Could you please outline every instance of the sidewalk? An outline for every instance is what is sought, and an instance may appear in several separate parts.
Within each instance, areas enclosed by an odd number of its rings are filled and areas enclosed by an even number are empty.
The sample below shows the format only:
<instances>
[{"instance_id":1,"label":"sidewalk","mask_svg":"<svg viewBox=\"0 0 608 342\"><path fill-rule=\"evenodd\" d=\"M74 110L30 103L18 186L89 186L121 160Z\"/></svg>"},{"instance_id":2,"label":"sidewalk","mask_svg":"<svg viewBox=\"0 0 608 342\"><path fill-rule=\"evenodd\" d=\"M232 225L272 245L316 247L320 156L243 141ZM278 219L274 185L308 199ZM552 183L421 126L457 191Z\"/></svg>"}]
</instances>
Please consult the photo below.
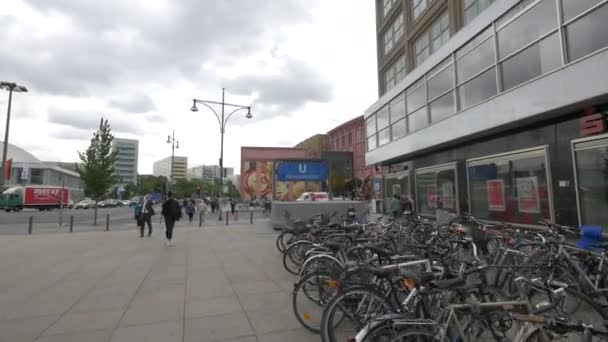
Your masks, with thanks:
<instances>
[{"instance_id":1,"label":"sidewalk","mask_svg":"<svg viewBox=\"0 0 608 342\"><path fill-rule=\"evenodd\" d=\"M175 232L175 246L164 247L163 232L156 221L152 238L139 238L136 230L69 234L63 233L26 236L0 236L0 342L62 342L67 341L118 342L157 341L161 342L186 341L299 342L318 341L319 337L304 330L295 319L291 307L291 292L295 279L283 270L281 256L274 246L276 236L266 220L257 220L253 226L247 222L225 226L211 220L206 228L188 227L184 221L180 222Z\"/></svg>"}]
</instances>

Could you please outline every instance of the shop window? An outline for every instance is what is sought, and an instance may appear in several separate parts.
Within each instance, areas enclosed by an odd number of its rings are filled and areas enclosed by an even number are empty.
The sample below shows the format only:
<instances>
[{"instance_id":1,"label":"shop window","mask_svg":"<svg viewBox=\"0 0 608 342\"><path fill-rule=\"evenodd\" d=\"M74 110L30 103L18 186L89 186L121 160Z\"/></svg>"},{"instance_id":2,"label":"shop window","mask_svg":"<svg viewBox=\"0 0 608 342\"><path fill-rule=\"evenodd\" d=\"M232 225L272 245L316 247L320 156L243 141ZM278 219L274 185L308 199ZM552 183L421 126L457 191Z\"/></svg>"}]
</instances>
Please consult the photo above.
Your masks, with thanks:
<instances>
[{"instance_id":1,"label":"shop window","mask_svg":"<svg viewBox=\"0 0 608 342\"><path fill-rule=\"evenodd\" d=\"M585 11L598 4L604 0L574 0L576 1L568 0L561 0L561 3L564 23L571 19L579 15Z\"/></svg>"},{"instance_id":2,"label":"shop window","mask_svg":"<svg viewBox=\"0 0 608 342\"><path fill-rule=\"evenodd\" d=\"M431 121L434 123L442 120L450 116L455 113L454 96L454 92L450 92L434 101L430 104Z\"/></svg>"},{"instance_id":3,"label":"shop window","mask_svg":"<svg viewBox=\"0 0 608 342\"><path fill-rule=\"evenodd\" d=\"M552 30L557 28L557 10L555 0L543 0L503 28L498 33L498 41L499 55L501 59L509 55L546 34Z\"/></svg>"},{"instance_id":4,"label":"shop window","mask_svg":"<svg viewBox=\"0 0 608 342\"><path fill-rule=\"evenodd\" d=\"M403 119L397 122L396 122L391 125L391 130L392 140L395 140L400 138L406 135L407 131L406 121L407 120Z\"/></svg>"},{"instance_id":5,"label":"shop window","mask_svg":"<svg viewBox=\"0 0 608 342\"><path fill-rule=\"evenodd\" d=\"M500 222L506 222L530 225L537 225L540 220L551 218L550 194L545 149L543 148L538 150L486 158L467 162L470 210L473 216L478 219Z\"/></svg>"},{"instance_id":6,"label":"shop window","mask_svg":"<svg viewBox=\"0 0 608 342\"><path fill-rule=\"evenodd\" d=\"M463 82L467 80L488 67L495 64L494 41L493 39L488 39L476 47L458 60L457 61L457 77L459 82Z\"/></svg>"},{"instance_id":7,"label":"shop window","mask_svg":"<svg viewBox=\"0 0 608 342\"><path fill-rule=\"evenodd\" d=\"M367 145L368 149L366 150L370 151L376 148L377 148L377 135L373 134L375 135L369 136L367 140Z\"/></svg>"},{"instance_id":8,"label":"shop window","mask_svg":"<svg viewBox=\"0 0 608 342\"><path fill-rule=\"evenodd\" d=\"M428 126L428 119L427 110L426 106L411 114L408 117L408 132L411 133Z\"/></svg>"},{"instance_id":9,"label":"shop window","mask_svg":"<svg viewBox=\"0 0 608 342\"><path fill-rule=\"evenodd\" d=\"M384 195L385 207L387 211L390 207L390 200L393 196L397 195L401 197L410 198L409 177L407 171L401 172L392 174L388 174L384 179Z\"/></svg>"},{"instance_id":10,"label":"shop window","mask_svg":"<svg viewBox=\"0 0 608 342\"><path fill-rule=\"evenodd\" d=\"M497 94L496 83L496 68L490 68L490 69L462 85L458 89L461 110L462 110L477 104Z\"/></svg>"},{"instance_id":11,"label":"shop window","mask_svg":"<svg viewBox=\"0 0 608 342\"><path fill-rule=\"evenodd\" d=\"M376 114L372 114L371 116L366 119L366 134L368 137L376 133Z\"/></svg>"},{"instance_id":12,"label":"shop window","mask_svg":"<svg viewBox=\"0 0 608 342\"><path fill-rule=\"evenodd\" d=\"M385 128L389 125L389 109L388 104L381 109L377 113L377 127L378 131L379 131Z\"/></svg>"},{"instance_id":13,"label":"shop window","mask_svg":"<svg viewBox=\"0 0 608 342\"><path fill-rule=\"evenodd\" d=\"M465 24L470 23L480 13L492 4L496 0L464 0L464 4Z\"/></svg>"},{"instance_id":14,"label":"shop window","mask_svg":"<svg viewBox=\"0 0 608 342\"><path fill-rule=\"evenodd\" d=\"M608 46L608 4L605 5L568 25L566 28L566 33L568 45L568 53L570 61L583 57L607 46ZM580 1L584 3L589 1Z\"/></svg>"},{"instance_id":15,"label":"shop window","mask_svg":"<svg viewBox=\"0 0 608 342\"><path fill-rule=\"evenodd\" d=\"M579 207L580 223L584 225L597 225L602 226L605 230L608 226L608 137L595 140L577 143L574 144L575 156L575 164L577 184L577 192Z\"/></svg>"},{"instance_id":16,"label":"shop window","mask_svg":"<svg viewBox=\"0 0 608 342\"><path fill-rule=\"evenodd\" d=\"M391 101L390 106L390 119L391 123L393 123L404 118L406 114L405 100L403 94L401 94Z\"/></svg>"},{"instance_id":17,"label":"shop window","mask_svg":"<svg viewBox=\"0 0 608 342\"><path fill-rule=\"evenodd\" d=\"M534 44L518 54L508 59L501 63L503 84L504 91L544 74L553 70L562 65L560 45L558 33L555 33L550 36Z\"/></svg>"},{"instance_id":18,"label":"shop window","mask_svg":"<svg viewBox=\"0 0 608 342\"><path fill-rule=\"evenodd\" d=\"M416 171L415 181L416 185L416 205L418 214L428 216L435 216L438 210L443 210L452 213L457 213L457 202L456 179L456 174L455 165L436 167Z\"/></svg>"},{"instance_id":19,"label":"shop window","mask_svg":"<svg viewBox=\"0 0 608 342\"><path fill-rule=\"evenodd\" d=\"M379 131L378 136L378 146L381 146L386 144L391 141L390 130L389 128L386 128L381 131Z\"/></svg>"}]
</instances>

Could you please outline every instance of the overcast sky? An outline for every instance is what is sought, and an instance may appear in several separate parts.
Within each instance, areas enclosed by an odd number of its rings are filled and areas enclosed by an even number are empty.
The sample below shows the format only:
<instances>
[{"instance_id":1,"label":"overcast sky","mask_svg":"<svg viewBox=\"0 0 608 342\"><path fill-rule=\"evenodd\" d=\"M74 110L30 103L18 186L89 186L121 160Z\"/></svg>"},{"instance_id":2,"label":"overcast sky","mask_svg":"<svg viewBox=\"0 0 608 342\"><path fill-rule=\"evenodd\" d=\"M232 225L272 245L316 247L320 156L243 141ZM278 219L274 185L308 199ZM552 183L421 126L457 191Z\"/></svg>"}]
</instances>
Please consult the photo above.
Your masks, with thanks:
<instances>
[{"instance_id":1,"label":"overcast sky","mask_svg":"<svg viewBox=\"0 0 608 342\"><path fill-rule=\"evenodd\" d=\"M190 112L192 98L220 101L222 87L226 88L226 102L251 105L254 119L246 120L243 112L232 117L227 127L225 139L225 166L240 167L240 146L291 146L316 133L324 133L340 123L359 115L377 99L374 5L372 0L13 0L3 1L0 12L0 79L26 85L31 93L14 95L9 141L43 160L77 161L77 151L85 150L101 116L108 118L117 137L134 138L140 140L139 173L152 173L152 162L172 154L166 136L174 130L181 147L175 154L189 157L189 167L201 164L217 164L219 156L219 125L212 112L201 107L198 113ZM0 92L0 133L4 136L7 95Z\"/></svg>"}]
</instances>

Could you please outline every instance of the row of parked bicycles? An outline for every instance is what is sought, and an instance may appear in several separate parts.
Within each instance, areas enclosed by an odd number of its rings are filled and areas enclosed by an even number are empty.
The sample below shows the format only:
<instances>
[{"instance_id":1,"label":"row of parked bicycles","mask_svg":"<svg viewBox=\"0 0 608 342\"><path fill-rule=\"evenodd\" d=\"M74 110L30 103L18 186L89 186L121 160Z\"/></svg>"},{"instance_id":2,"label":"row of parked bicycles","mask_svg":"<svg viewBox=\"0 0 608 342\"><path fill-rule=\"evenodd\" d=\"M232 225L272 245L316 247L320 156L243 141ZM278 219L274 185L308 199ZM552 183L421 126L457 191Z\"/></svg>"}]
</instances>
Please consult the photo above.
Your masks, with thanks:
<instances>
[{"instance_id":1,"label":"row of parked bicycles","mask_svg":"<svg viewBox=\"0 0 608 342\"><path fill-rule=\"evenodd\" d=\"M277 237L276 246L283 255L283 264L286 271L300 277L294 285L292 301L294 314L303 327L318 334L323 342L378 341L603 341L608 340L608 328L604 325L608 315L608 259L605 254L607 236L599 228L582 229L558 225L547 221L540 222L544 229L525 229L502 225L487 225L468 215L456 217L444 225L418 218L382 219L366 224L350 223L347 217L339 220L336 215L320 214L305 221L288 221L288 227Z\"/></svg>"}]
</instances>

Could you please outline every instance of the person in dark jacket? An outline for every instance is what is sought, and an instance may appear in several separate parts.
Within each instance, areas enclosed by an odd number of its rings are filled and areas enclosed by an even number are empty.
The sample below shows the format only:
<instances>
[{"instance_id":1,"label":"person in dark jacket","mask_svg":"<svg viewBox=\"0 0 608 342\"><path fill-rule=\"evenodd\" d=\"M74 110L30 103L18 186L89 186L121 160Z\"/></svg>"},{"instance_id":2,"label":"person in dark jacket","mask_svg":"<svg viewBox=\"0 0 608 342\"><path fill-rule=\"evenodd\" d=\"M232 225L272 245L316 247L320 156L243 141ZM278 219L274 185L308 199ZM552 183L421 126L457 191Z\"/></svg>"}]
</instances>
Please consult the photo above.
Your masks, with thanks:
<instances>
[{"instance_id":1,"label":"person in dark jacket","mask_svg":"<svg viewBox=\"0 0 608 342\"><path fill-rule=\"evenodd\" d=\"M148 237L150 237L152 233L152 227L151 218L155 213L153 207L153 202L150 198L149 194L146 194L143 201L141 214L140 237L143 237L145 224L149 225L148 226Z\"/></svg>"},{"instance_id":2,"label":"person in dark jacket","mask_svg":"<svg viewBox=\"0 0 608 342\"><path fill-rule=\"evenodd\" d=\"M188 216L189 222L191 224L192 224L193 218L193 216L195 212L195 205L194 201L188 201L185 207L185 211Z\"/></svg>"},{"instance_id":3,"label":"person in dark jacket","mask_svg":"<svg viewBox=\"0 0 608 342\"><path fill-rule=\"evenodd\" d=\"M162 215L164 216L166 229L166 246L172 246L173 229L176 221L178 221L181 217L182 210L179 204L173 197L172 192L168 192L167 196L167 200L162 204Z\"/></svg>"}]
</instances>

